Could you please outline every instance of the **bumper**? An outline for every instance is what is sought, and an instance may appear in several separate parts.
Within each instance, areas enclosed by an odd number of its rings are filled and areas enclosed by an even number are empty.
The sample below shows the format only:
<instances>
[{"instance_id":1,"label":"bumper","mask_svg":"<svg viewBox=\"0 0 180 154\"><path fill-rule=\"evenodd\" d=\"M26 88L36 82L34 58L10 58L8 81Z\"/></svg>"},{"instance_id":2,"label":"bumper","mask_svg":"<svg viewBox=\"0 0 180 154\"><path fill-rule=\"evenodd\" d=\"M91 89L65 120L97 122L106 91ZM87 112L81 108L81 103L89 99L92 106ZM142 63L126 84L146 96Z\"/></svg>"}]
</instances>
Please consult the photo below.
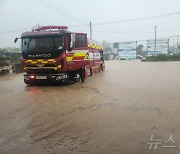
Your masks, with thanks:
<instances>
[{"instance_id":1,"label":"bumper","mask_svg":"<svg viewBox=\"0 0 180 154\"><path fill-rule=\"evenodd\" d=\"M69 76L68 73L60 73L58 74L25 74L24 77L24 81L26 84L30 84L43 82L57 82L61 83L66 82L69 80Z\"/></svg>"}]
</instances>

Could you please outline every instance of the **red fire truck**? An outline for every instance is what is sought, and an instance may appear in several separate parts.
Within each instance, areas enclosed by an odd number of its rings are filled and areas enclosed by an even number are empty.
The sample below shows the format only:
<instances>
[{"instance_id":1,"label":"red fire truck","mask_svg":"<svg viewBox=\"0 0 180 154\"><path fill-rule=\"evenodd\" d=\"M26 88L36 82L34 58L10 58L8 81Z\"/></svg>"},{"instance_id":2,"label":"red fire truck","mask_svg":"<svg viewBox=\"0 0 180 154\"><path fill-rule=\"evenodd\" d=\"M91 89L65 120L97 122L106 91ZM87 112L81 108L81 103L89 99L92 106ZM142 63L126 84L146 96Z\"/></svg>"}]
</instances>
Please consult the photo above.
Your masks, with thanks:
<instances>
[{"instance_id":1,"label":"red fire truck","mask_svg":"<svg viewBox=\"0 0 180 154\"><path fill-rule=\"evenodd\" d=\"M87 37L87 33L77 33L68 31L68 26L43 26L34 30L27 32L22 33L21 38L16 38L15 41L16 43L18 39L21 39L22 60L23 68L26 73L24 76L24 82L27 84L31 84L43 81L51 82L51 81L67 83L72 82L77 82L81 80L83 82L86 77L91 76L100 72L104 70L105 66L103 56L103 49L97 42L89 40Z\"/></svg>"}]
</instances>

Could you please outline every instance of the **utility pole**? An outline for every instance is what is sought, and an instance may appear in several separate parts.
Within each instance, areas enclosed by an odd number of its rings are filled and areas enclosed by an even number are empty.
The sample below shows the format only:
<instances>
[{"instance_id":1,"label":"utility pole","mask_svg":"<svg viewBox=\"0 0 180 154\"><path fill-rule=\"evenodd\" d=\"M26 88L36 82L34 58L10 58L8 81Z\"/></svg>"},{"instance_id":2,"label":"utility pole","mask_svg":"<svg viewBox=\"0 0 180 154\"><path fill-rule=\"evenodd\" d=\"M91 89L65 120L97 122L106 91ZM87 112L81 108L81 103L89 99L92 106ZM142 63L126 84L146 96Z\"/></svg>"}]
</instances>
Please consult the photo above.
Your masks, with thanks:
<instances>
[{"instance_id":1,"label":"utility pole","mask_svg":"<svg viewBox=\"0 0 180 154\"><path fill-rule=\"evenodd\" d=\"M169 49L170 39L168 39L168 54L170 52Z\"/></svg>"},{"instance_id":2,"label":"utility pole","mask_svg":"<svg viewBox=\"0 0 180 154\"><path fill-rule=\"evenodd\" d=\"M138 41L136 41L136 60L137 58L137 47Z\"/></svg>"},{"instance_id":3,"label":"utility pole","mask_svg":"<svg viewBox=\"0 0 180 154\"><path fill-rule=\"evenodd\" d=\"M92 24L90 20L90 38L92 41Z\"/></svg>"},{"instance_id":4,"label":"utility pole","mask_svg":"<svg viewBox=\"0 0 180 154\"><path fill-rule=\"evenodd\" d=\"M175 50L175 39L173 39L173 54Z\"/></svg>"},{"instance_id":5,"label":"utility pole","mask_svg":"<svg viewBox=\"0 0 180 154\"><path fill-rule=\"evenodd\" d=\"M179 39L177 35L177 52L179 50L178 45L179 47L179 43L178 39Z\"/></svg>"},{"instance_id":6,"label":"utility pole","mask_svg":"<svg viewBox=\"0 0 180 154\"><path fill-rule=\"evenodd\" d=\"M138 41L136 41L136 50L137 52L137 47Z\"/></svg>"},{"instance_id":7,"label":"utility pole","mask_svg":"<svg viewBox=\"0 0 180 154\"><path fill-rule=\"evenodd\" d=\"M156 42L157 44L156 40L157 42L156 37L157 33L156 35L157 31L157 26L155 26L155 42L154 47L154 51L156 51L156 46L157 45Z\"/></svg>"},{"instance_id":8,"label":"utility pole","mask_svg":"<svg viewBox=\"0 0 180 154\"><path fill-rule=\"evenodd\" d=\"M147 41L147 49L146 49L148 53L148 39Z\"/></svg>"}]
</instances>

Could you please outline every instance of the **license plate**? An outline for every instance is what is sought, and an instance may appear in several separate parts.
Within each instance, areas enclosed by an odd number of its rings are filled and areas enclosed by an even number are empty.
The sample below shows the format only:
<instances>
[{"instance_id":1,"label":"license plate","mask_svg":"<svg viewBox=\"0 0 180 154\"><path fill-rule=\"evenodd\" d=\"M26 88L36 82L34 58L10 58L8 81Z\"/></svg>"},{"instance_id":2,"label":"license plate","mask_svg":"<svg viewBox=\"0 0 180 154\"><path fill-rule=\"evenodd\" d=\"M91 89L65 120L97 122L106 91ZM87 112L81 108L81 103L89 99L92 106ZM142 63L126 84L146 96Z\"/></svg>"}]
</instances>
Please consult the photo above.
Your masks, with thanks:
<instances>
[{"instance_id":1,"label":"license plate","mask_svg":"<svg viewBox=\"0 0 180 154\"><path fill-rule=\"evenodd\" d=\"M45 76L36 76L36 79L47 79L47 77Z\"/></svg>"}]
</instances>

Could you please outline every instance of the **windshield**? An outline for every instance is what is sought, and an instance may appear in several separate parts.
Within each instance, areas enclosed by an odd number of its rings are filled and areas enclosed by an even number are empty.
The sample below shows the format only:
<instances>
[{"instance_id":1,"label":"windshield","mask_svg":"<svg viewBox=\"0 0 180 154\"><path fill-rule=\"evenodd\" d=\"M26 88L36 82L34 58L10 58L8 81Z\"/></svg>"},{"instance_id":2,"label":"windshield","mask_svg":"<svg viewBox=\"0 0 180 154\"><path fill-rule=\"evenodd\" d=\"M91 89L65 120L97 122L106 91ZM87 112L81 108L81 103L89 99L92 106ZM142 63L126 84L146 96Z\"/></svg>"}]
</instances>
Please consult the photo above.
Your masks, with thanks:
<instances>
[{"instance_id":1,"label":"windshield","mask_svg":"<svg viewBox=\"0 0 180 154\"><path fill-rule=\"evenodd\" d=\"M63 50L64 48L64 36L42 36L44 37L40 36L42 37L32 37L22 38L22 51L25 52L43 52L41 51L46 52L55 51L59 50Z\"/></svg>"}]
</instances>

